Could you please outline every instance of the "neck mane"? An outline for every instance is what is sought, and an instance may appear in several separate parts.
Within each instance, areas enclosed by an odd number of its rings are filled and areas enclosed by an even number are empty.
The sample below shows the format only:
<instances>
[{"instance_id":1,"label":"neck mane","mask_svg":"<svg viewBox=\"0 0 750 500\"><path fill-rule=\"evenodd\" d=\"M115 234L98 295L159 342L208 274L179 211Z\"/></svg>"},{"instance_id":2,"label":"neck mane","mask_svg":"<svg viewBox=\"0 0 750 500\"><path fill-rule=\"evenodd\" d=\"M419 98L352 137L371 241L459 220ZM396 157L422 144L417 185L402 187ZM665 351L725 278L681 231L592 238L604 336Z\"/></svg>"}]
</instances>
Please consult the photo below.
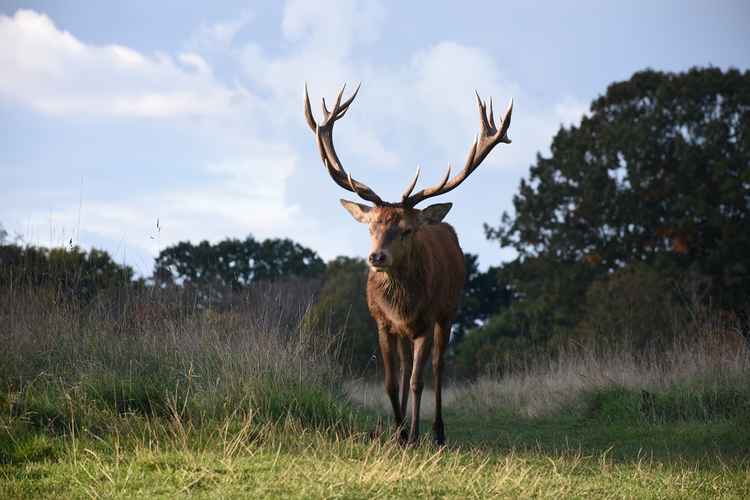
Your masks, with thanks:
<instances>
[{"instance_id":1,"label":"neck mane","mask_svg":"<svg viewBox=\"0 0 750 500\"><path fill-rule=\"evenodd\" d=\"M425 285L425 260L422 255L423 250L421 244L415 240L407 255L403 256L398 266L394 266L390 271L376 274L376 283L384 298L397 309L405 314L417 297L422 296Z\"/></svg>"}]
</instances>

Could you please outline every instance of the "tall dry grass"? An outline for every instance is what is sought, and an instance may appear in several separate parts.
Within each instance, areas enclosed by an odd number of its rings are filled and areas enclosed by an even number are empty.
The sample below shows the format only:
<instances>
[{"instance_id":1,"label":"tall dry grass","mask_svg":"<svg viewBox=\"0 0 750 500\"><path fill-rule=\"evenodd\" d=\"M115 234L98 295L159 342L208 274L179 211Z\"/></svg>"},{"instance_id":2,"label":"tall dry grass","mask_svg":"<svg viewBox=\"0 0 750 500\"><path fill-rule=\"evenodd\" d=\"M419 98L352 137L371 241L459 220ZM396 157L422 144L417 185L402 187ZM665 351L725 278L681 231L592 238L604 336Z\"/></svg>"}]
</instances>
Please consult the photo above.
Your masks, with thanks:
<instances>
[{"instance_id":1,"label":"tall dry grass","mask_svg":"<svg viewBox=\"0 0 750 500\"><path fill-rule=\"evenodd\" d=\"M242 293L226 295L221 307L207 307L192 291L169 289L117 290L82 305L48 288L0 288L0 417L6 427L20 423L65 432L73 426L110 430L124 417L178 416L194 425L238 415L258 421L294 418L314 426L334 426L353 419L355 413L346 401L389 414L380 381L348 380L338 358L341 337L329 330L313 331L305 320L315 287L303 281L257 285ZM501 413L531 418L571 413L660 420L729 418L750 413L750 350L735 321L716 312L695 306L668 346L635 351L626 342L573 344L502 375L487 375L471 383L449 382L443 401L449 410L489 415ZM425 417L432 413L432 394L423 396Z\"/></svg>"},{"instance_id":2,"label":"tall dry grass","mask_svg":"<svg viewBox=\"0 0 750 500\"><path fill-rule=\"evenodd\" d=\"M508 374L502 378L486 377L469 386L458 389L474 409L485 412L508 411L527 417L545 416L563 411L578 412L602 412L609 418L638 415L655 420L711 418L745 413L749 415L750 349L735 320L703 308L696 307L689 321L679 326L683 331L675 332L667 348L653 347L638 351L627 347L627 343L605 344L570 344L553 358L537 360L525 368Z\"/></svg>"},{"instance_id":3,"label":"tall dry grass","mask_svg":"<svg viewBox=\"0 0 750 500\"><path fill-rule=\"evenodd\" d=\"M120 417L173 416L177 411L181 418L197 423L241 413L254 415L254 419L283 419L290 415L312 425L335 425L348 418L348 408L342 402L340 387L343 371L335 358L340 340L329 331L312 331L302 325L312 294L305 281L258 285L227 300L221 309L206 307L188 290L118 290L84 305L64 297L53 289L0 288L0 415L7 427L9 420L64 432L73 426L105 429L116 425Z\"/></svg>"},{"instance_id":4,"label":"tall dry grass","mask_svg":"<svg viewBox=\"0 0 750 500\"><path fill-rule=\"evenodd\" d=\"M450 382L444 392L443 405L450 410L482 415L509 414L526 418L545 417L567 413L582 416L602 416L610 419L633 418L658 421L728 418L746 415L750 418L750 347L736 318L703 307L693 306L687 321L676 323L669 345L637 350L629 342L572 342L552 355L539 357L521 368L483 376L474 382ZM374 381L357 380L347 383L347 392L358 404L386 412L390 406L380 384ZM424 413L428 417L433 410L433 394L428 390L423 397Z\"/></svg>"}]
</instances>

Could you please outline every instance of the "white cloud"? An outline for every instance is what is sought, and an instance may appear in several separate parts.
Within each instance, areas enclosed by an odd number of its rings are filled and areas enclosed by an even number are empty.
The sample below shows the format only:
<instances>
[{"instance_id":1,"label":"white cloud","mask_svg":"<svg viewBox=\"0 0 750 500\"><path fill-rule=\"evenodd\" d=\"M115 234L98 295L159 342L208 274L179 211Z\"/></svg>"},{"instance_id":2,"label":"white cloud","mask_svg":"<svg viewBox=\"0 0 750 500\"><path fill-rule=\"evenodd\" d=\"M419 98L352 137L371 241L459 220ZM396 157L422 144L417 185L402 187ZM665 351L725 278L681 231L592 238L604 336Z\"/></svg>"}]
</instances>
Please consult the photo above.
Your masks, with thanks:
<instances>
[{"instance_id":1,"label":"white cloud","mask_svg":"<svg viewBox=\"0 0 750 500\"><path fill-rule=\"evenodd\" d=\"M537 150L544 149L560 124L578 120L586 108L570 97L553 106L536 103L488 51L449 40L439 41L389 64L371 62L365 49L377 41L387 16L378 1L314 3L295 0L286 3L281 27L286 43L274 48L254 42L240 43L237 35L254 19L249 11L230 21L202 25L186 45L189 50L178 54L145 54L119 45L91 46L55 26L46 15L21 10L12 17L0 16L0 66L5 70L0 82L0 99L12 99L43 113L62 115L92 114L107 117L168 118L191 130L193 135L218 139L212 156L196 166L207 180L115 201L102 195L86 200L80 213L77 199L53 208L54 215L31 207L18 207L16 219L35 225L54 224L64 228L81 228L154 254L163 246L181 240L218 239L252 233L257 237L288 236L314 248L327 257L364 250L366 236L353 224L330 228L314 217L288 193L290 180L301 174L298 164L319 164L312 137L302 119L302 83L308 80L313 101L324 95L330 100L342 82L365 81L361 94L336 136L338 151L356 178L386 186L388 192L400 193L418 163L423 164L423 184L435 183L449 161L459 169L478 126L474 89L486 98L494 97L498 115L509 98L516 98L510 146L501 145L487 160L482 170L497 167L514 180L525 171ZM240 83L228 85L219 80L211 68L215 58L231 58ZM380 167L392 170L386 182L377 176ZM157 217L162 228L159 239L152 239ZM309 171L327 183L322 168ZM495 179L486 172L478 172L486 179Z\"/></svg>"},{"instance_id":2,"label":"white cloud","mask_svg":"<svg viewBox=\"0 0 750 500\"><path fill-rule=\"evenodd\" d=\"M567 97L562 101L555 105L555 114L563 125L567 126L574 125L578 125L583 117L588 112L588 105L571 97Z\"/></svg>"},{"instance_id":3,"label":"white cloud","mask_svg":"<svg viewBox=\"0 0 750 500\"><path fill-rule=\"evenodd\" d=\"M373 43L379 38L381 27L385 19L385 10L377 0L361 0L356 2L345 0L328 0L317 2L310 2L306 0L291 0L285 3L282 24L283 35L289 40L303 42L306 51L324 52L328 57L339 58L347 56L356 45Z\"/></svg>"},{"instance_id":4,"label":"white cloud","mask_svg":"<svg viewBox=\"0 0 750 500\"><path fill-rule=\"evenodd\" d=\"M168 54L146 55L119 45L96 46L83 44L68 32L59 30L46 15L20 9L13 17L0 16L0 65L3 69L3 77L0 81L0 97L22 102L41 112L55 114L77 114L129 116L159 118L187 115L209 115L228 112L241 99L247 98L247 93L239 89L225 88L214 79L206 62L196 54L182 54L179 60L190 69L181 68Z\"/></svg>"},{"instance_id":5,"label":"white cloud","mask_svg":"<svg viewBox=\"0 0 750 500\"><path fill-rule=\"evenodd\" d=\"M208 165L205 169L211 180L200 185L166 189L159 192L114 200L98 197L84 198L82 204L70 203L56 208L48 213L37 211L28 214L14 213L15 218L23 218L25 226L31 228L39 243L57 245L62 244L81 227L111 240L126 240L135 248L156 254L161 243L190 239L218 240L233 235L240 237L251 233L261 237L268 237L292 230L294 225L304 220L299 207L286 204L285 193L286 183L295 170L297 159L295 153L283 145L251 143L241 158ZM159 241L153 238L157 218L162 229Z\"/></svg>"},{"instance_id":6,"label":"white cloud","mask_svg":"<svg viewBox=\"0 0 750 500\"><path fill-rule=\"evenodd\" d=\"M186 53L181 53L178 57L179 60L186 65L192 67L201 73L210 73L211 69L207 62L202 57L197 54L188 52Z\"/></svg>"},{"instance_id":7,"label":"white cloud","mask_svg":"<svg viewBox=\"0 0 750 500\"><path fill-rule=\"evenodd\" d=\"M188 45L205 50L210 50L224 48L228 47L239 33L249 25L255 18L255 14L248 9L241 12L236 18L212 23L202 23L201 25L188 42Z\"/></svg>"}]
</instances>

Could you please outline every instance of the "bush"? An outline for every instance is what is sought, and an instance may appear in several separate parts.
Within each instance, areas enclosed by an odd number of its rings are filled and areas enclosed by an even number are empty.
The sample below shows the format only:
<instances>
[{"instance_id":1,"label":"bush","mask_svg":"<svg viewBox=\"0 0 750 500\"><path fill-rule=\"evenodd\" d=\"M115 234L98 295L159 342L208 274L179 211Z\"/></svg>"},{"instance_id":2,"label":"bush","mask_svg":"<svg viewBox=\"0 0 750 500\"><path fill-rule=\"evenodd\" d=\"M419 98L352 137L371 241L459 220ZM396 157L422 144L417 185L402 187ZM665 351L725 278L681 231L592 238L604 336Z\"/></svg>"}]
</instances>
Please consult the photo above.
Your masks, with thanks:
<instances>
[{"instance_id":1,"label":"bush","mask_svg":"<svg viewBox=\"0 0 750 500\"><path fill-rule=\"evenodd\" d=\"M576 329L582 339L606 342L619 342L642 349L649 343L664 343L675 332L676 328L685 319L686 311L678 302L674 280L644 264L637 263L620 269L604 278L594 281L587 291L582 312L582 318Z\"/></svg>"},{"instance_id":2,"label":"bush","mask_svg":"<svg viewBox=\"0 0 750 500\"><path fill-rule=\"evenodd\" d=\"M650 345L641 350L622 342L571 341L552 352L540 352L521 364L511 360L504 370L484 375L448 399L461 401L461 407L475 413L511 413L524 417L545 417L563 414L610 422L636 422L661 423L679 421L711 421L725 419L750 420L750 343L741 335L737 320L721 312L703 308L690 308L688 317L670 336L671 340L659 346ZM510 348L505 354L510 357L513 352Z\"/></svg>"},{"instance_id":3,"label":"bush","mask_svg":"<svg viewBox=\"0 0 750 500\"><path fill-rule=\"evenodd\" d=\"M540 355L543 344L536 342L528 334L527 317L521 314L515 309L511 308L498 315L492 316L486 324L470 332L458 346L453 359L455 374L461 377L473 378L478 376L490 374L497 376L502 374L509 370L521 368L527 363Z\"/></svg>"},{"instance_id":4,"label":"bush","mask_svg":"<svg viewBox=\"0 0 750 500\"><path fill-rule=\"evenodd\" d=\"M0 245L0 287L41 287L53 290L78 301L90 301L99 291L122 289L135 285L133 281L134 272L131 267L116 263L106 251L94 249L85 251L76 246L47 249L43 247L11 245Z\"/></svg>"},{"instance_id":5,"label":"bush","mask_svg":"<svg viewBox=\"0 0 750 500\"><path fill-rule=\"evenodd\" d=\"M371 316L367 305L366 290L368 266L363 260L358 258L338 257L327 264L324 281L315 304L311 307L306 319L307 325L314 329L328 329L341 333L341 350L339 354L343 365L355 376L371 373L376 366L373 355L379 353L378 345L377 326Z\"/></svg>"}]
</instances>

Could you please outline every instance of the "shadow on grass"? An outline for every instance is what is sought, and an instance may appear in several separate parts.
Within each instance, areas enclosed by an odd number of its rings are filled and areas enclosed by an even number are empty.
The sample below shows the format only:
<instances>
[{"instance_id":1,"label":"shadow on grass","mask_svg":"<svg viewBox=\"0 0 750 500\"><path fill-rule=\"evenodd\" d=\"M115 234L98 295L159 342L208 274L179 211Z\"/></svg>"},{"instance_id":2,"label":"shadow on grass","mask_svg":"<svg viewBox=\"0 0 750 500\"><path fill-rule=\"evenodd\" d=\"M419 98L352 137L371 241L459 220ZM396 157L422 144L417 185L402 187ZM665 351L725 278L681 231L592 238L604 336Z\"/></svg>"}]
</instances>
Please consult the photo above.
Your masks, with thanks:
<instances>
[{"instance_id":1,"label":"shadow on grass","mask_svg":"<svg viewBox=\"0 0 750 500\"><path fill-rule=\"evenodd\" d=\"M689 462L699 464L719 464L723 461L746 462L750 454L750 415L747 404L747 394L730 389L692 396L681 390L660 394L614 387L590 393L580 406L547 417L525 418L510 414L474 415L458 411L450 414L448 433L455 445L501 450L519 450L549 453L579 453L596 456L604 455L616 461L637 461L645 458L666 462Z\"/></svg>"},{"instance_id":2,"label":"shadow on grass","mask_svg":"<svg viewBox=\"0 0 750 500\"><path fill-rule=\"evenodd\" d=\"M586 455L601 455L606 453L608 457L620 461L636 461L645 457L667 462L695 462L700 463L745 460L750 456L750 429L746 423L738 420L728 420L712 422L677 422L661 424L628 423L624 422L612 423L579 419L575 417L531 420L510 417L500 418L480 418L461 415L450 415L447 431L450 443L455 446L472 447L502 451L517 450L550 453L582 453Z\"/></svg>"}]
</instances>

